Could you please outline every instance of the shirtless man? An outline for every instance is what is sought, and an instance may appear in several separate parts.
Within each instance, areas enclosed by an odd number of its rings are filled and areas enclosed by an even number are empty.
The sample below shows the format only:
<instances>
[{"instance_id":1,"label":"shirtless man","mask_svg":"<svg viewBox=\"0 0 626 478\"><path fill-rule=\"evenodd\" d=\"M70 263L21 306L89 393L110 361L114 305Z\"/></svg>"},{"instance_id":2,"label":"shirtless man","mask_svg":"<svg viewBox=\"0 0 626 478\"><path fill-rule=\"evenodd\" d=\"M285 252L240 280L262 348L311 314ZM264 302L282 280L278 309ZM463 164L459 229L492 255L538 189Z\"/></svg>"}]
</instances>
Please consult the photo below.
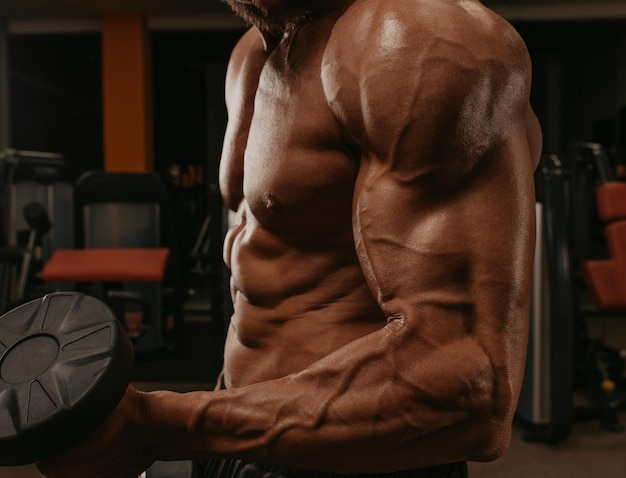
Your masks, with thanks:
<instances>
[{"instance_id":1,"label":"shirtless man","mask_svg":"<svg viewBox=\"0 0 626 478\"><path fill-rule=\"evenodd\" d=\"M407 477L462 477L468 460L493 460L506 451L524 369L534 237L534 171L540 153L541 135L529 103L530 63L526 47L510 25L474 0L227 0L234 10L254 24L235 48L229 67L226 96L229 118L222 161L221 186L225 202L238 216L225 241L225 259L232 271L232 291L235 309L226 343L222 390L181 394L169 392L139 393L131 386L117 410L89 441L59 458L40 464L40 470L55 478L135 477L155 460L204 459L205 476L285 476L331 476L323 473L386 473L404 470Z\"/></svg>"}]
</instances>

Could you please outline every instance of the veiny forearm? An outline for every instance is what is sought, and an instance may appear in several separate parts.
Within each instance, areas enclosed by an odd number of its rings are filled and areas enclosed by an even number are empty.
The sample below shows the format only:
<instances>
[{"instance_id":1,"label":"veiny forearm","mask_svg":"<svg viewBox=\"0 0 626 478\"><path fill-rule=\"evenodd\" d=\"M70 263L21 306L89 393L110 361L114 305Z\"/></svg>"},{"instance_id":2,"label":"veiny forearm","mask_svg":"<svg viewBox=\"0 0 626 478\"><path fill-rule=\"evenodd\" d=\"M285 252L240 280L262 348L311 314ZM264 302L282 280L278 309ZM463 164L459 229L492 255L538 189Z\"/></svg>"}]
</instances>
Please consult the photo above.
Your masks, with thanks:
<instances>
[{"instance_id":1,"label":"veiny forearm","mask_svg":"<svg viewBox=\"0 0 626 478\"><path fill-rule=\"evenodd\" d=\"M341 472L388 471L470 459L488 459L501 452L501 444L507 441L508 423L497 423L500 418L494 406L496 382L494 372L485 355L470 338L440 349L418 355L405 342L412 339L398 320L386 328L352 343L300 373L277 380L231 390L181 395L161 393L146 396L158 431L153 436L163 436L158 459L198 458L213 456L232 457L268 463Z\"/></svg>"}]
</instances>

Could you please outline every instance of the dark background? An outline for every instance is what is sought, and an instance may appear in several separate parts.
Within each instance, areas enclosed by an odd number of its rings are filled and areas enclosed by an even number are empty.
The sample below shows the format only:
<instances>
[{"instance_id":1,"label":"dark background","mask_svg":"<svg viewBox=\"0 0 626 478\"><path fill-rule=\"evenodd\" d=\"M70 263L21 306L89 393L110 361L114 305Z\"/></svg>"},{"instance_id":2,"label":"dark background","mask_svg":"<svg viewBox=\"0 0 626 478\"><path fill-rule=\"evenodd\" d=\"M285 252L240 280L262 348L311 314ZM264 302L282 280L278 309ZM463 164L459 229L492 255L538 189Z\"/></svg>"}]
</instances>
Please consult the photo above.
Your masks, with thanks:
<instances>
[{"instance_id":1,"label":"dark background","mask_svg":"<svg viewBox=\"0 0 626 478\"><path fill-rule=\"evenodd\" d=\"M76 176L87 169L103 169L102 104L102 71L101 38L99 33L16 35L9 37L11 148L62 153L68 160ZM188 165L193 164L206 165L217 160L214 153L222 146L209 143L223 133L225 113L215 112L223 108L223 79L230 51L243 32L239 31L188 32L154 32L151 39L153 71L155 171L164 172L170 164Z\"/></svg>"}]
</instances>

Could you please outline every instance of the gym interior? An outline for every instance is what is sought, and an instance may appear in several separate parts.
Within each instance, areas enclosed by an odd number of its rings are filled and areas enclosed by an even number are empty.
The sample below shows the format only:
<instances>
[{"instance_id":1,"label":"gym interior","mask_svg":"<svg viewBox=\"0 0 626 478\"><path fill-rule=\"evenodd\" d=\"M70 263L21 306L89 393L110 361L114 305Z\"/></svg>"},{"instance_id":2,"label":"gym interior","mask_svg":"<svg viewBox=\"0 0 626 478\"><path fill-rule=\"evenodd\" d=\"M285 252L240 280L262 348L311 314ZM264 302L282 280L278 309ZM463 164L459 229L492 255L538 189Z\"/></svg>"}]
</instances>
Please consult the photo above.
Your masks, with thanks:
<instances>
[{"instance_id":1,"label":"gym interior","mask_svg":"<svg viewBox=\"0 0 626 478\"><path fill-rule=\"evenodd\" d=\"M0 0L0 308L2 313L49 293L79 290L103 299L113 308L132 339L136 359L131 379L138 388L183 391L213 388L220 369L224 335L230 312L228 273L223 266L221 248L228 220L218 189L218 167L227 117L224 102L224 79L230 51L246 28L221 2L185 0L67 0ZM537 231L527 368L510 451L496 463L470 463L471 478L512 477L622 477L626 472L626 190L626 2L615 0L484 0L485 4L511 21L527 44L533 61L533 104L544 133L543 158L535 174ZM0 478L40 477L33 466L0 467ZM130 249L143 251L140 258L128 253Z\"/></svg>"}]
</instances>

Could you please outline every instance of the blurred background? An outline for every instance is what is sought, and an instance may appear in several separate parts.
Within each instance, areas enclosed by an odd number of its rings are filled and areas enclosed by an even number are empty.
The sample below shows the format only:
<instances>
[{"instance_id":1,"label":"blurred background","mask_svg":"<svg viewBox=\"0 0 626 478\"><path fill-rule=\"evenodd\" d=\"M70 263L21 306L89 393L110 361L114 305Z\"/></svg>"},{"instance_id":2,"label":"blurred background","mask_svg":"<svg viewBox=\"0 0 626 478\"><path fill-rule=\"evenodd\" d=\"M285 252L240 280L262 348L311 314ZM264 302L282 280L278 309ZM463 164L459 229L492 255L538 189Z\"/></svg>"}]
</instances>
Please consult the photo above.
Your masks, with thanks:
<instances>
[{"instance_id":1,"label":"blurred background","mask_svg":"<svg viewBox=\"0 0 626 478\"><path fill-rule=\"evenodd\" d=\"M167 247L174 258L156 286L137 286L122 280L113 288L132 293L136 300L116 306L131 329L146 316L152 330L137 339L138 355L134 381L142 389L168 388L181 391L212 388L220 368L223 338L230 310L227 288L228 275L221 264L221 246L227 219L218 191L218 167L226 121L223 89L229 53L247 27L218 0L0 0L0 226L2 306L3 310L47 291L75 288L71 280L47 279L44 271L57 250L89 246L89 234L129 211L128 203L157 205L151 232L134 230L127 220L106 246L141 245ZM542 124L544 136L543 160L536 174L538 229L528 365L511 451L496 463L471 465L472 477L623 477L626 473L625 397L626 393L626 243L606 226L626 218L603 210L625 210L626 194L620 192L626 178L626 0L484 0L484 4L511 22L528 46L533 62L532 104ZM109 197L110 210L98 209L87 218L82 214L93 199L94 183L85 186L85 176L95 172L116 173L101 179L105 189L142 190L141 198ZM32 467L0 470L0 477L38 476ZM43 205L46 218L25 216L24 208L33 201ZM150 178L138 186L123 182L135 179L135 173ZM612 272L610 278L595 272L609 264ZM91 284L93 294L110 293Z\"/></svg>"}]
</instances>

